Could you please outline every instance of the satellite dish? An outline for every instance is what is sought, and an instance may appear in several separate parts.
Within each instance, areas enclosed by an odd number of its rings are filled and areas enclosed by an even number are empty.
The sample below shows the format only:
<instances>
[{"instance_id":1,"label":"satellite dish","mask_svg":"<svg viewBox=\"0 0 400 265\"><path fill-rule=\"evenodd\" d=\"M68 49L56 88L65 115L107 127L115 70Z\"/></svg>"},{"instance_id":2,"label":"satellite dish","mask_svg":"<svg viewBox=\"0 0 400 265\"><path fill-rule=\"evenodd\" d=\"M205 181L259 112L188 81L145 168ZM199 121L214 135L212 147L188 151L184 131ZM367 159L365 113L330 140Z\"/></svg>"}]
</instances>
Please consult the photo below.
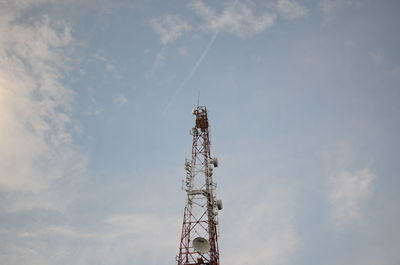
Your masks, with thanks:
<instances>
[{"instance_id":1,"label":"satellite dish","mask_svg":"<svg viewBox=\"0 0 400 265\"><path fill-rule=\"evenodd\" d=\"M198 237L193 240L193 246L196 251L202 253L208 252L209 251L211 246L210 245L209 241L204 238L200 237Z\"/></svg>"},{"instance_id":2,"label":"satellite dish","mask_svg":"<svg viewBox=\"0 0 400 265\"><path fill-rule=\"evenodd\" d=\"M218 167L218 160L216 157L212 159L212 164L215 166L213 167Z\"/></svg>"},{"instance_id":3,"label":"satellite dish","mask_svg":"<svg viewBox=\"0 0 400 265\"><path fill-rule=\"evenodd\" d=\"M217 200L216 205L217 205L217 209L220 210L224 209L223 208L222 200Z\"/></svg>"}]
</instances>

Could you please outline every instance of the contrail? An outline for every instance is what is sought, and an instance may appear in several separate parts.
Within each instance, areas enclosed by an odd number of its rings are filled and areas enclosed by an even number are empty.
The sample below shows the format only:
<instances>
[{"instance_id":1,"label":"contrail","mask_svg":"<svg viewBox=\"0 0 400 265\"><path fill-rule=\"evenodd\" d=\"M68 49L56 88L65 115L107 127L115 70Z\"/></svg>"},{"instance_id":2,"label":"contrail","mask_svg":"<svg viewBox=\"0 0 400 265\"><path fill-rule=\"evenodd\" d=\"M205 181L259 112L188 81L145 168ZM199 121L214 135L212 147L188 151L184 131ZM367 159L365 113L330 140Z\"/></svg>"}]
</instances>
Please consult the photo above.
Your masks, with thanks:
<instances>
[{"instance_id":1,"label":"contrail","mask_svg":"<svg viewBox=\"0 0 400 265\"><path fill-rule=\"evenodd\" d=\"M218 33L218 31L216 31L212 37L208 44L194 65L190 73L189 74L178 87L174 92L170 100L164 109L163 114L164 115L168 110L178 93L183 89L186 84L192 77L203 60L204 58L207 54L209 50L212 46L214 42L217 37Z\"/></svg>"}]
</instances>

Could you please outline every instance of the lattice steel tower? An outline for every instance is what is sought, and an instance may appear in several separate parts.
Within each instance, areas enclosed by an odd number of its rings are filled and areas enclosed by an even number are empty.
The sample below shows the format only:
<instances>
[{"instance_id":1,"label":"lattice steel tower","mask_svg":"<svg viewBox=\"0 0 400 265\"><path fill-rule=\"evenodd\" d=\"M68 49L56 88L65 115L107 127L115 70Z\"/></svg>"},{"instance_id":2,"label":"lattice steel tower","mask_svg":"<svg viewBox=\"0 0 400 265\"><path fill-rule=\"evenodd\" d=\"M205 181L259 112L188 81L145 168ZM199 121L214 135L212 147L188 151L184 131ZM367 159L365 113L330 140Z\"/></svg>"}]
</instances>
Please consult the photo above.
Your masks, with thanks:
<instances>
[{"instance_id":1,"label":"lattice steel tower","mask_svg":"<svg viewBox=\"0 0 400 265\"><path fill-rule=\"evenodd\" d=\"M211 265L219 265L218 232L218 210L222 210L222 201L216 199L216 184L213 180L213 168L218 166L218 162L217 158L212 158L210 154L210 144L208 115L206 107L199 106L191 112L196 116L195 124L190 133L193 137L192 152L191 160L186 160L185 163L186 176L184 180L184 188L187 193L187 199L184 211L183 223L179 251L177 258L178 265L198 265L202 264Z\"/></svg>"}]
</instances>

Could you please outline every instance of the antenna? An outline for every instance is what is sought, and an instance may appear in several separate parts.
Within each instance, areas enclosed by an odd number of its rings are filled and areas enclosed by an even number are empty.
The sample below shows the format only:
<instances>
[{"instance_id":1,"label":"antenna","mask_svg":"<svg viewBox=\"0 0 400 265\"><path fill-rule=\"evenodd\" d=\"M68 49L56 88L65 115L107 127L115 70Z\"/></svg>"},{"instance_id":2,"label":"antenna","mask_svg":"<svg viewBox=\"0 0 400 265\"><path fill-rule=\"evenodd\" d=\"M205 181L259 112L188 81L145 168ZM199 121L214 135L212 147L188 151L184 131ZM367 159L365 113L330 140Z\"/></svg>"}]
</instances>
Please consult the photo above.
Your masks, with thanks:
<instances>
[{"instance_id":1,"label":"antenna","mask_svg":"<svg viewBox=\"0 0 400 265\"><path fill-rule=\"evenodd\" d=\"M184 210L183 223L179 251L177 258L178 265L219 265L218 230L218 211L222 209L222 200L217 200L216 189L216 184L213 179L213 169L218 166L218 158L211 158L209 131L209 124L207 110L205 106L199 106L200 91L198 97L198 106L192 112L195 117L195 124L190 133L193 137L191 160L185 160L185 166L186 176L184 180L187 197L186 204Z\"/></svg>"},{"instance_id":2,"label":"antenna","mask_svg":"<svg viewBox=\"0 0 400 265\"><path fill-rule=\"evenodd\" d=\"M198 90L197 104L197 106L200 106L199 102L200 98L200 90Z\"/></svg>"}]
</instances>

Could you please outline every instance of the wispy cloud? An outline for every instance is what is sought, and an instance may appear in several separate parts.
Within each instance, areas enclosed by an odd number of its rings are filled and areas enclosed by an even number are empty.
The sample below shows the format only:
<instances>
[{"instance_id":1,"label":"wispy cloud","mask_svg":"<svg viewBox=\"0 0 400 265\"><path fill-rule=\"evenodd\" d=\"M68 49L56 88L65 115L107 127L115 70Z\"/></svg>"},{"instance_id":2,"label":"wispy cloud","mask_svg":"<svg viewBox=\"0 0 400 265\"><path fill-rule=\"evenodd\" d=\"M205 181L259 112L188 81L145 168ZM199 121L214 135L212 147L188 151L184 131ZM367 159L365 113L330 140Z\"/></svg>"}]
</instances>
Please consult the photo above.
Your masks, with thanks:
<instances>
[{"instance_id":1,"label":"wispy cloud","mask_svg":"<svg viewBox=\"0 0 400 265\"><path fill-rule=\"evenodd\" d=\"M202 1L193 1L189 3L188 7L205 21L205 28L213 33L213 35L205 48L193 66L187 77L179 85L172 95L163 112L165 114L169 109L175 98L191 79L206 56L213 45L217 37L220 32L227 32L239 37L247 37L261 32L274 24L276 16L270 13L266 13L260 16L256 16L253 14L253 10L244 4L236 1L231 5L223 10L221 14L217 15L212 8L211 8Z\"/></svg>"},{"instance_id":2,"label":"wispy cloud","mask_svg":"<svg viewBox=\"0 0 400 265\"><path fill-rule=\"evenodd\" d=\"M384 57L383 53L379 51L371 51L369 52L368 53L368 54L371 58L373 62L376 66L378 66L382 64Z\"/></svg>"},{"instance_id":3,"label":"wispy cloud","mask_svg":"<svg viewBox=\"0 0 400 265\"><path fill-rule=\"evenodd\" d=\"M278 0L277 5L277 9L280 14L287 19L291 20L304 17L308 15L308 9L293 0Z\"/></svg>"},{"instance_id":4,"label":"wispy cloud","mask_svg":"<svg viewBox=\"0 0 400 265\"><path fill-rule=\"evenodd\" d=\"M365 1L355 0L321 0L320 3L320 8L322 15L324 24L325 23L327 23L333 20L338 12L342 9L344 8L355 7L359 8L364 6L365 5Z\"/></svg>"},{"instance_id":5,"label":"wispy cloud","mask_svg":"<svg viewBox=\"0 0 400 265\"><path fill-rule=\"evenodd\" d=\"M182 56L187 56L188 54L187 48L185 47L182 47L178 48L178 54Z\"/></svg>"},{"instance_id":6,"label":"wispy cloud","mask_svg":"<svg viewBox=\"0 0 400 265\"><path fill-rule=\"evenodd\" d=\"M225 246L224 259L226 263L236 265L249 263L257 265L270 264L292 264L292 259L298 247L299 241L299 237L294 226L294 222L292 214L292 199L290 195L290 191L278 188L266 190L267 195L257 203L255 203L246 210L242 210L240 216L231 216L230 224L228 228L231 234L225 233L224 238ZM240 208L236 204L234 208ZM224 219L230 218L224 215Z\"/></svg>"},{"instance_id":7,"label":"wispy cloud","mask_svg":"<svg viewBox=\"0 0 400 265\"><path fill-rule=\"evenodd\" d=\"M203 51L192 68L189 74L181 83L181 84L177 87L168 103L164 109L163 114L165 114L168 110L173 102L178 93L184 88L187 83L191 79L201 63L207 54L214 43L216 38L217 38L218 32L215 32L208 44Z\"/></svg>"},{"instance_id":8,"label":"wispy cloud","mask_svg":"<svg viewBox=\"0 0 400 265\"><path fill-rule=\"evenodd\" d=\"M96 116L102 113L103 111L103 110L99 105L96 100L92 97L90 100L90 102L87 107L87 109L83 111L83 114L89 116Z\"/></svg>"},{"instance_id":9,"label":"wispy cloud","mask_svg":"<svg viewBox=\"0 0 400 265\"><path fill-rule=\"evenodd\" d=\"M337 5L334 1L330 0L322 0L320 3L320 9L322 13L324 21L326 22L332 19L333 14L336 9L337 9Z\"/></svg>"},{"instance_id":10,"label":"wispy cloud","mask_svg":"<svg viewBox=\"0 0 400 265\"><path fill-rule=\"evenodd\" d=\"M150 79L157 70L165 64L166 56L166 46L164 45L161 49L155 56L154 61L152 65L150 70L146 71L144 76L145 76L146 79Z\"/></svg>"},{"instance_id":11,"label":"wispy cloud","mask_svg":"<svg viewBox=\"0 0 400 265\"><path fill-rule=\"evenodd\" d=\"M344 226L356 221L362 221L362 205L365 200L370 194L372 190L372 186L375 175L368 169L364 169L359 171L353 172L344 171L337 175L330 178L331 192L329 197L331 205L331 216L336 226Z\"/></svg>"},{"instance_id":12,"label":"wispy cloud","mask_svg":"<svg viewBox=\"0 0 400 265\"><path fill-rule=\"evenodd\" d=\"M182 34L191 30L192 28L189 23L182 18L178 15L170 14L166 14L161 17L150 19L149 24L153 30L159 34L160 36L161 43L164 45L168 44L174 41L179 38Z\"/></svg>"},{"instance_id":13,"label":"wispy cloud","mask_svg":"<svg viewBox=\"0 0 400 265\"><path fill-rule=\"evenodd\" d=\"M114 214L87 227L68 225L50 225L26 230L17 234L17 244L8 244L2 248L2 261L8 264L26 264L28 259L30 264L58 264L63 263L83 265L88 264L132 264L133 260L135 265L142 260L146 260L148 264L160 264L167 257L171 257L167 263L174 263L173 257L176 252L176 245L179 241L179 224L182 219L174 216L160 216L140 214ZM58 244L52 244L52 240L57 240ZM7 231L3 231L6 236L11 234Z\"/></svg>"},{"instance_id":14,"label":"wispy cloud","mask_svg":"<svg viewBox=\"0 0 400 265\"><path fill-rule=\"evenodd\" d=\"M157 69L163 65L166 59L165 50L166 49L161 49L161 51L157 53L156 58L155 56L155 60L152 67L153 69Z\"/></svg>"},{"instance_id":15,"label":"wispy cloud","mask_svg":"<svg viewBox=\"0 0 400 265\"><path fill-rule=\"evenodd\" d=\"M251 8L244 3L236 1L235 4L229 6L222 10L220 14L218 14L210 7L202 1L191 1L188 7L196 14L205 21L204 28L213 32L227 32L239 37L245 38L256 34L262 32L275 23L276 15L266 11L263 15L256 16Z\"/></svg>"},{"instance_id":16,"label":"wispy cloud","mask_svg":"<svg viewBox=\"0 0 400 265\"><path fill-rule=\"evenodd\" d=\"M104 70L112 75L114 79L120 79L121 77L115 65L116 64L111 63L109 59L108 59L104 56L99 53L96 53L94 56L95 59L101 62L104 66Z\"/></svg>"},{"instance_id":17,"label":"wispy cloud","mask_svg":"<svg viewBox=\"0 0 400 265\"><path fill-rule=\"evenodd\" d=\"M10 9L8 15L1 17L0 30L0 100L0 111L2 115L0 122L0 129L2 133L0 140L0 191L14 194L4 206L9 210L40 207L49 208L57 208L54 189L56 185L66 180L70 182L84 171L86 159L74 144L73 135L76 126L71 119L74 94L72 89L64 85L61 80L65 75L68 67L66 63L68 51L67 47L72 44L71 30L68 24L58 21L54 21L45 15L30 25L18 23L15 19L19 15L14 9Z\"/></svg>"},{"instance_id":18,"label":"wispy cloud","mask_svg":"<svg viewBox=\"0 0 400 265\"><path fill-rule=\"evenodd\" d=\"M395 78L399 79L400 77L400 67L398 66L395 67L391 69L386 71L385 74L386 78Z\"/></svg>"},{"instance_id":19,"label":"wispy cloud","mask_svg":"<svg viewBox=\"0 0 400 265\"><path fill-rule=\"evenodd\" d=\"M179 15L171 14L166 14L160 17L150 19L148 23L153 30L160 35L160 39L162 46L160 51L156 55L154 61L150 70L145 73L145 78L150 79L154 72L158 69L164 64L166 57L166 46L172 43L180 37L185 33L191 31L192 28L190 24Z\"/></svg>"},{"instance_id":20,"label":"wispy cloud","mask_svg":"<svg viewBox=\"0 0 400 265\"><path fill-rule=\"evenodd\" d=\"M124 105L129 102L128 98L126 96L122 95L118 95L113 98L113 103L120 105Z\"/></svg>"},{"instance_id":21,"label":"wispy cloud","mask_svg":"<svg viewBox=\"0 0 400 265\"><path fill-rule=\"evenodd\" d=\"M121 77L118 72L114 64L109 63L108 62L105 66L106 71L112 74L112 76L116 79L120 79Z\"/></svg>"}]
</instances>

